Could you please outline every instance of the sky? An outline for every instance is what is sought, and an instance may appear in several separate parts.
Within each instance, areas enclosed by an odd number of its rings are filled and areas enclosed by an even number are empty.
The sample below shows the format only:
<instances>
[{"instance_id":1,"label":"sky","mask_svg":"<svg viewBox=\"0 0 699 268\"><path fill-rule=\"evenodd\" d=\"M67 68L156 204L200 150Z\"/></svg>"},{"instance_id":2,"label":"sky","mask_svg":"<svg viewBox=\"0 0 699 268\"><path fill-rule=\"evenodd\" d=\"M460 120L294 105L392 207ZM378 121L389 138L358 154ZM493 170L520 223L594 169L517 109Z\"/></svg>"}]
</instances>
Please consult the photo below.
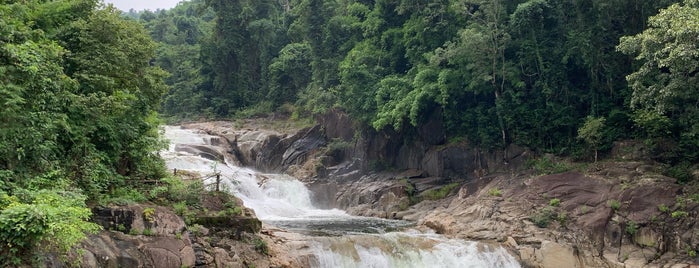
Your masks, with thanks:
<instances>
[{"instance_id":1,"label":"sky","mask_svg":"<svg viewBox=\"0 0 699 268\"><path fill-rule=\"evenodd\" d=\"M114 6L123 11L128 11L132 8L138 11L142 10L147 9L154 11L158 9L168 9L176 6L176 4L183 0L104 0L105 5L106 4L111 2Z\"/></svg>"}]
</instances>

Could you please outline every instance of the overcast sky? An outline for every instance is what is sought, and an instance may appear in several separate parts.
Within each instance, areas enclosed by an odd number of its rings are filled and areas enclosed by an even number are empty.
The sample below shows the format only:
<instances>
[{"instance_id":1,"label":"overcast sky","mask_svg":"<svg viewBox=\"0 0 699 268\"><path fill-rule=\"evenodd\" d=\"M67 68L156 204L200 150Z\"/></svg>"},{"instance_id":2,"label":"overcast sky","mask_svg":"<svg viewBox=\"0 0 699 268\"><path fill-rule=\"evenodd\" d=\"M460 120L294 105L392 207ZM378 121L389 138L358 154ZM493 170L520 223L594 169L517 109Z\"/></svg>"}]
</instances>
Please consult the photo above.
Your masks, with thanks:
<instances>
[{"instance_id":1,"label":"overcast sky","mask_svg":"<svg viewBox=\"0 0 699 268\"><path fill-rule=\"evenodd\" d=\"M114 6L123 11L128 11L132 8L138 11L142 10L147 9L154 11L158 9L168 9L176 6L176 4L183 0L104 0L105 4L112 3Z\"/></svg>"}]
</instances>

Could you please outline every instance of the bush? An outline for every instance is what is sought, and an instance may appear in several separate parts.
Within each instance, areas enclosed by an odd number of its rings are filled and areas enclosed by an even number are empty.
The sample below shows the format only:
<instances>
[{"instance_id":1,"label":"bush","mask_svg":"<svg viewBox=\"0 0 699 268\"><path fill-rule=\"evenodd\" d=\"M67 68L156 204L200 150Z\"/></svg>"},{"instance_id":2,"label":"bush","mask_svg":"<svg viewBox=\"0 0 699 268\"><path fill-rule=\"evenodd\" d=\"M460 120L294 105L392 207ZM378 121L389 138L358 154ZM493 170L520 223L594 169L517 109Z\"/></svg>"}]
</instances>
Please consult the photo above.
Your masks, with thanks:
<instances>
[{"instance_id":1,"label":"bush","mask_svg":"<svg viewBox=\"0 0 699 268\"><path fill-rule=\"evenodd\" d=\"M634 236L638 231L639 226L638 225L637 223L633 221L629 221L626 226L625 230L629 235Z\"/></svg>"},{"instance_id":2,"label":"bush","mask_svg":"<svg viewBox=\"0 0 699 268\"><path fill-rule=\"evenodd\" d=\"M265 241L258 237L255 237L253 240L254 249L258 252L264 255L269 255L269 250L267 245Z\"/></svg>"},{"instance_id":3,"label":"bush","mask_svg":"<svg viewBox=\"0 0 699 268\"><path fill-rule=\"evenodd\" d=\"M155 187L150 191L150 196L152 200L163 203L176 202L180 202L184 201L186 204L191 206L200 204L200 196L204 193L205 189L203 182L199 180L185 181L177 177L166 177L160 180L162 181L163 185Z\"/></svg>"},{"instance_id":4,"label":"bush","mask_svg":"<svg viewBox=\"0 0 699 268\"><path fill-rule=\"evenodd\" d=\"M554 198L550 200L549 205L553 207L557 207L560 206L560 201L561 203L560 199L556 198Z\"/></svg>"},{"instance_id":5,"label":"bush","mask_svg":"<svg viewBox=\"0 0 699 268\"><path fill-rule=\"evenodd\" d=\"M544 156L537 159L532 159L527 162L527 166L534 169L537 173L541 175L556 174L561 173L572 170L574 167L564 162L555 161L546 156Z\"/></svg>"},{"instance_id":6,"label":"bush","mask_svg":"<svg viewBox=\"0 0 699 268\"><path fill-rule=\"evenodd\" d=\"M85 196L74 192L53 190L42 190L32 193L28 200L21 200L14 196L3 194L0 204L0 266L7 267L18 266L31 263L32 254L43 252L57 252L64 256L75 245L85 238L87 233L95 233L100 229L98 225L88 222L91 212L85 205Z\"/></svg>"},{"instance_id":7,"label":"bush","mask_svg":"<svg viewBox=\"0 0 699 268\"><path fill-rule=\"evenodd\" d=\"M685 183L689 182L692 178L692 171L690 163L686 162L682 162L682 163L675 165L669 167L664 170L663 174L669 177L676 178L678 183Z\"/></svg>"},{"instance_id":8,"label":"bush","mask_svg":"<svg viewBox=\"0 0 699 268\"><path fill-rule=\"evenodd\" d=\"M496 187L495 188L491 188L488 190L488 194L491 196L493 196L498 197L502 195L502 193L500 189Z\"/></svg>"},{"instance_id":9,"label":"bush","mask_svg":"<svg viewBox=\"0 0 699 268\"><path fill-rule=\"evenodd\" d=\"M409 199L407 203L402 203L400 206L401 210L405 210L406 209L410 206L416 204L420 202L420 196L417 195L417 190L413 184L412 184L408 178L405 178L401 179L401 184L403 184L405 188L405 191L408 196L408 200Z\"/></svg>"},{"instance_id":10,"label":"bush","mask_svg":"<svg viewBox=\"0 0 699 268\"><path fill-rule=\"evenodd\" d=\"M609 200L607 203L612 210L616 212L617 211L620 209L621 204L618 200L612 199L613 200Z\"/></svg>"},{"instance_id":11,"label":"bush","mask_svg":"<svg viewBox=\"0 0 699 268\"><path fill-rule=\"evenodd\" d=\"M132 188L125 187L121 187L112 191L110 194L101 196L98 202L99 204L104 206L112 204L119 205L126 205L143 202L147 200L146 196L142 192Z\"/></svg>"},{"instance_id":12,"label":"bush","mask_svg":"<svg viewBox=\"0 0 699 268\"><path fill-rule=\"evenodd\" d=\"M537 226L541 228L546 228L555 216L555 214L554 210L550 207L547 207L542 209L530 217L530 220Z\"/></svg>"},{"instance_id":13,"label":"bush","mask_svg":"<svg viewBox=\"0 0 699 268\"><path fill-rule=\"evenodd\" d=\"M439 200L444 198L454 189L456 188L461 184L457 183L451 183L449 184L437 189L432 189L425 191L420 195L422 199L431 200Z\"/></svg>"}]
</instances>

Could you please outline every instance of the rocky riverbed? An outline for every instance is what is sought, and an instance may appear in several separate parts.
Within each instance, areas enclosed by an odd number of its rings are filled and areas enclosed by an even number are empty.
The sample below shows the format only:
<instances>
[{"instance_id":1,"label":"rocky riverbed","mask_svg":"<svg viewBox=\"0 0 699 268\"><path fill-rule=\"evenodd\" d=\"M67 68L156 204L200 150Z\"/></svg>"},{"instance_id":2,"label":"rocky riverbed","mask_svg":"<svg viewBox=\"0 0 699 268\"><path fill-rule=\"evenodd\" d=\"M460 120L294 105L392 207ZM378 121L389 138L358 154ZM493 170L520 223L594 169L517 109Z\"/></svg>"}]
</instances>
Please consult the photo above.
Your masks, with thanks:
<instances>
[{"instance_id":1,"label":"rocky riverbed","mask_svg":"<svg viewBox=\"0 0 699 268\"><path fill-rule=\"evenodd\" d=\"M328 208L341 208L353 214L412 220L447 236L472 240L502 243L518 256L522 264L529 267L688 267L696 262L697 239L695 222L698 204L691 187L678 185L675 179L660 175L660 166L645 159L642 148L636 143L623 143L603 162L591 164L573 164L568 172L544 175L524 165L525 161L540 158L524 148L511 147L506 151L482 151L464 144L445 144L432 138L415 138L412 143L395 142L402 137L367 131L358 134L341 126L352 125L340 113L324 117L321 125L287 133L251 127L235 128L231 122L214 122L185 125L224 137L240 161L261 170L285 172L302 179L313 190L316 203ZM451 187L443 198L432 200L421 195L427 192L439 190L447 186ZM390 168L376 167L382 163Z\"/></svg>"}]
</instances>

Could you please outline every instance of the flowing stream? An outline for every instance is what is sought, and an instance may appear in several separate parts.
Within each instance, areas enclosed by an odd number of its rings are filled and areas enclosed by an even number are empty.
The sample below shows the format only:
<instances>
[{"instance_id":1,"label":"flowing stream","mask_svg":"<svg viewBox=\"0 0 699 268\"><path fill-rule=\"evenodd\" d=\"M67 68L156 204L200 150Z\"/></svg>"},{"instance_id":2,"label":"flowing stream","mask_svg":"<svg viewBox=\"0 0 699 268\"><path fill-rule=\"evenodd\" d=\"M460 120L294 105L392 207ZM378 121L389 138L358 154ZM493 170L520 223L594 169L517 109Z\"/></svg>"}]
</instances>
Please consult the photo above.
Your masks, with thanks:
<instances>
[{"instance_id":1,"label":"flowing stream","mask_svg":"<svg viewBox=\"0 0 699 268\"><path fill-rule=\"evenodd\" d=\"M173 126L165 126L165 137L170 140L170 148L161 154L166 161L168 168L196 172L204 176L220 173L224 188L243 200L246 206L254 210L258 218L266 224L303 235L313 257L310 264L314 267L482 267L521 267L513 257L501 247L457 239L449 239L440 235L415 230L411 222L352 216L339 209L328 210L315 208L311 201L312 194L302 182L290 176L279 174L264 174L251 169L233 165L229 160L217 161L195 155L178 149L178 145L183 146L211 145L217 137ZM204 183L212 183L215 178L211 175Z\"/></svg>"}]
</instances>

